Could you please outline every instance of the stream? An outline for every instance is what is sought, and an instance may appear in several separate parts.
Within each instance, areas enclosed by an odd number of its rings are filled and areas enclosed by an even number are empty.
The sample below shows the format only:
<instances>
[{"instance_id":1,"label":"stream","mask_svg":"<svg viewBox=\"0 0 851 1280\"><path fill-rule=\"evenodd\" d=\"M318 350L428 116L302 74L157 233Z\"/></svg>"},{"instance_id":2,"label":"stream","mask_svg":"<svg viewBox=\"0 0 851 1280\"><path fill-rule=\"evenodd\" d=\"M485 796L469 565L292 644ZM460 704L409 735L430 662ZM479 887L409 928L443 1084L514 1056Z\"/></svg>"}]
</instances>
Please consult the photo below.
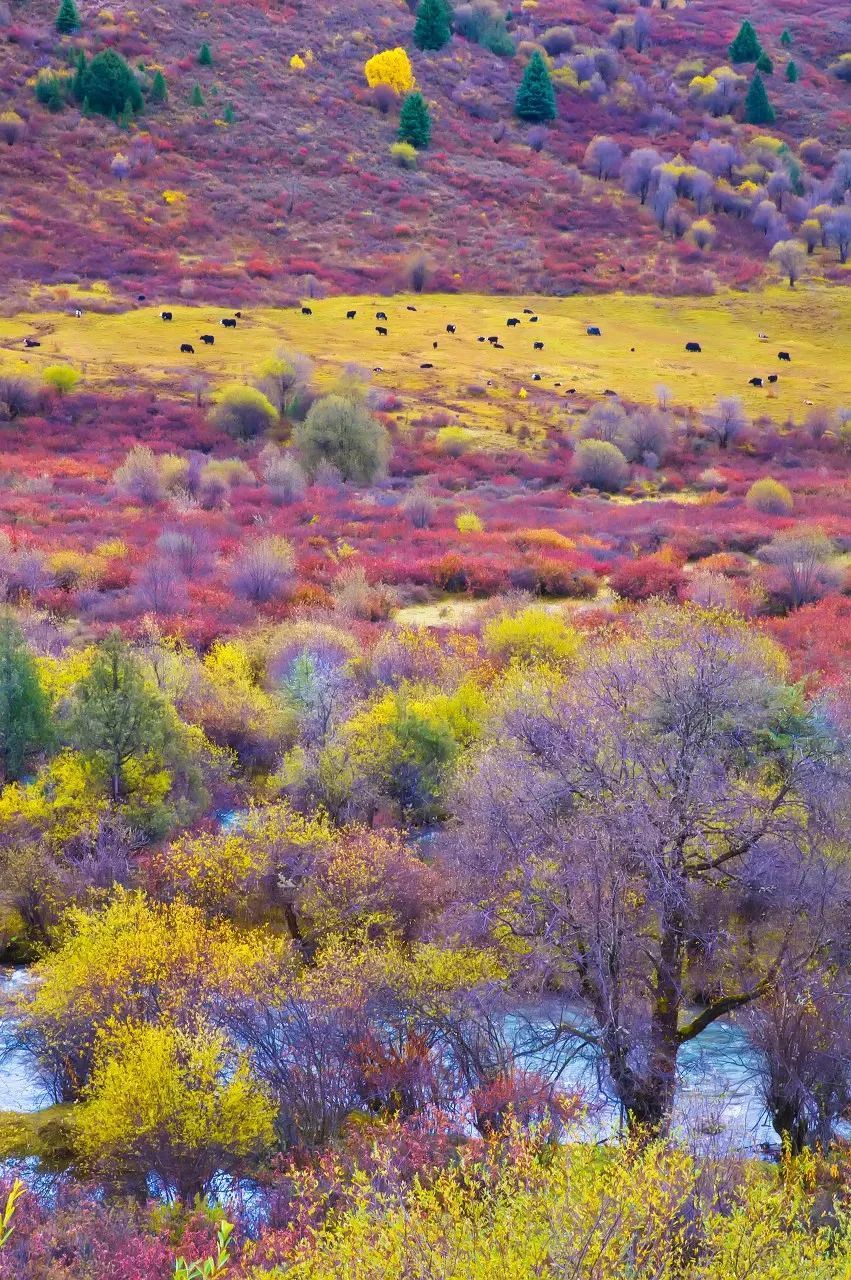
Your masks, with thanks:
<instances>
[{"instance_id":1,"label":"stream","mask_svg":"<svg viewBox=\"0 0 851 1280\"><path fill-rule=\"evenodd\" d=\"M764 1115L757 1091L755 1057L742 1030L730 1022L719 1021L682 1049L679 1058L680 1077L673 1124L700 1145L719 1145L739 1151L757 1153L777 1143L776 1135ZM564 1088L581 1092L589 1107L582 1125L583 1136L598 1142L617 1135L621 1117L616 1103L599 1079L590 1050L581 1050L568 1056L532 1051L517 1051L518 1062L548 1078L557 1077ZM47 1104L43 1090L24 1056L11 1052L0 1064L0 1111L36 1112ZM522 1011L522 1024L537 1023L543 1028L563 1011L559 1002L544 1001ZM28 980L27 970L0 970L0 1001L20 989ZM521 1017L518 1013L517 1026L507 1026L508 1036L521 1038Z\"/></svg>"}]
</instances>

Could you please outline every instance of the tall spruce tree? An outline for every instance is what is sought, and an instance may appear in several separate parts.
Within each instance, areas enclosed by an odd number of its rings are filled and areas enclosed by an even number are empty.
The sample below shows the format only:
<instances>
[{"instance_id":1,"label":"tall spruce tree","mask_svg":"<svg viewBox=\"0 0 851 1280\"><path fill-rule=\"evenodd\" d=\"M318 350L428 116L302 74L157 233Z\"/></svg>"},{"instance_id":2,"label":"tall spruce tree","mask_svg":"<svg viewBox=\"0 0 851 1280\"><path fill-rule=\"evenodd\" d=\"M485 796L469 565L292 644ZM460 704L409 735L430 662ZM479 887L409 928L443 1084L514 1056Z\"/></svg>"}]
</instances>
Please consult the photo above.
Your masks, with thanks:
<instances>
[{"instance_id":1,"label":"tall spruce tree","mask_svg":"<svg viewBox=\"0 0 851 1280\"><path fill-rule=\"evenodd\" d=\"M527 65L515 98L515 113L519 118L534 122L543 122L553 120L556 116L556 105L555 94L548 68L540 52L536 50L532 55Z\"/></svg>"},{"instance_id":2,"label":"tall spruce tree","mask_svg":"<svg viewBox=\"0 0 851 1280\"><path fill-rule=\"evenodd\" d=\"M160 104L166 102L168 95L168 90L165 78L161 70L157 70L153 78L149 95L149 102L156 104Z\"/></svg>"},{"instance_id":3,"label":"tall spruce tree","mask_svg":"<svg viewBox=\"0 0 851 1280\"><path fill-rule=\"evenodd\" d=\"M198 56L198 64L205 67L209 67L213 65L213 59L209 44L204 42L200 48Z\"/></svg>"},{"instance_id":4,"label":"tall spruce tree","mask_svg":"<svg viewBox=\"0 0 851 1280\"><path fill-rule=\"evenodd\" d=\"M416 46L422 50L438 50L444 47L451 39L452 19L452 10L448 0L421 0L418 6L413 38Z\"/></svg>"},{"instance_id":5,"label":"tall spruce tree","mask_svg":"<svg viewBox=\"0 0 851 1280\"><path fill-rule=\"evenodd\" d=\"M399 141L406 142L419 149L424 149L429 146L431 134L431 120L427 103L420 92L415 92L406 96L400 114L398 134Z\"/></svg>"},{"instance_id":6,"label":"tall spruce tree","mask_svg":"<svg viewBox=\"0 0 851 1280\"><path fill-rule=\"evenodd\" d=\"M730 59L734 63L756 62L762 53L762 49L754 28L749 21L745 19L737 35L730 45L728 50Z\"/></svg>"},{"instance_id":7,"label":"tall spruce tree","mask_svg":"<svg viewBox=\"0 0 851 1280\"><path fill-rule=\"evenodd\" d=\"M773 123L776 118L775 113L768 98L764 83L759 71L756 71L750 85L745 102L745 119L747 123L765 125Z\"/></svg>"},{"instance_id":8,"label":"tall spruce tree","mask_svg":"<svg viewBox=\"0 0 851 1280\"><path fill-rule=\"evenodd\" d=\"M787 65L785 74L787 80L791 83L797 83L799 77L799 73L797 65L793 60L790 60Z\"/></svg>"},{"instance_id":9,"label":"tall spruce tree","mask_svg":"<svg viewBox=\"0 0 851 1280\"><path fill-rule=\"evenodd\" d=\"M56 30L63 34L69 34L79 30L81 23L79 13L73 0L62 0L55 22Z\"/></svg>"},{"instance_id":10,"label":"tall spruce tree","mask_svg":"<svg viewBox=\"0 0 851 1280\"><path fill-rule=\"evenodd\" d=\"M95 55L82 74L81 92L88 109L101 114L116 116L127 109L128 104L132 113L142 108L142 96L136 76L123 58L114 49L108 48Z\"/></svg>"},{"instance_id":11,"label":"tall spruce tree","mask_svg":"<svg viewBox=\"0 0 851 1280\"><path fill-rule=\"evenodd\" d=\"M47 745L51 736L51 718L47 699L40 682L35 662L27 647L17 622L8 612L0 613L0 782L18 780L30 755Z\"/></svg>"}]
</instances>

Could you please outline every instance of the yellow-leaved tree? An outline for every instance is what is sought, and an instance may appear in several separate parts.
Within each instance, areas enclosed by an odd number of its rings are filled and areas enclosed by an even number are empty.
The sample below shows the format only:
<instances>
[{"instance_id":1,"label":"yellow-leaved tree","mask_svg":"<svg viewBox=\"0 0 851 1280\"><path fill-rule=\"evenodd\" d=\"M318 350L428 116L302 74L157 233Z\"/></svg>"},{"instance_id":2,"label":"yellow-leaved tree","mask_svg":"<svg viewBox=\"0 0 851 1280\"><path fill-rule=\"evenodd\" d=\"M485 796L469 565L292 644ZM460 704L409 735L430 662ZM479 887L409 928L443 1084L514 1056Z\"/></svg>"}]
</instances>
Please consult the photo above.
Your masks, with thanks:
<instances>
[{"instance_id":1,"label":"yellow-leaved tree","mask_svg":"<svg viewBox=\"0 0 851 1280\"><path fill-rule=\"evenodd\" d=\"M251 1076L247 1062L219 1032L204 1028L189 1032L169 1023L130 1023L108 1028L98 1039L94 1068L84 1103L75 1115L79 1155L90 1170L124 1186L137 1187L155 1185L163 1196L188 1203L209 1193L217 1176L237 1173L273 1143L274 1106Z\"/></svg>"},{"instance_id":2,"label":"yellow-leaved tree","mask_svg":"<svg viewBox=\"0 0 851 1280\"><path fill-rule=\"evenodd\" d=\"M261 944L257 937L239 935L226 922L209 923L201 910L182 901L166 904L151 902L143 893L118 890L109 904L100 911L71 910L65 919L63 943L34 968L37 981L21 994L17 1007L20 1046L31 1058L53 1101L77 1101L91 1077L98 1036L109 1026L128 1021L152 1020L190 1021L201 1014L232 967L245 966Z\"/></svg>"},{"instance_id":3,"label":"yellow-leaved tree","mask_svg":"<svg viewBox=\"0 0 851 1280\"><path fill-rule=\"evenodd\" d=\"M387 85L398 94L409 93L415 86L415 79L409 56L402 46L376 53L364 64L364 73L369 87L374 88L380 84Z\"/></svg>"}]
</instances>

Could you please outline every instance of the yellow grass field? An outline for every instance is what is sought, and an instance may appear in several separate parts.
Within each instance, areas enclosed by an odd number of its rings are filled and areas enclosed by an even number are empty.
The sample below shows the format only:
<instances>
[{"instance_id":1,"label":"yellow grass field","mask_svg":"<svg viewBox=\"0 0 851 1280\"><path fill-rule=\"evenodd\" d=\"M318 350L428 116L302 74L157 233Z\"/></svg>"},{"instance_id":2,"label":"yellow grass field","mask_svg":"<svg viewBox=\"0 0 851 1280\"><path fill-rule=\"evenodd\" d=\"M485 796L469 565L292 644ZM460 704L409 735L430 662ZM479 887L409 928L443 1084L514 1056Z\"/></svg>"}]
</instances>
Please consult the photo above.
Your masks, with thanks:
<instances>
[{"instance_id":1,"label":"yellow grass field","mask_svg":"<svg viewBox=\"0 0 851 1280\"><path fill-rule=\"evenodd\" d=\"M172 324L160 320L160 305L107 315L87 310L79 289L63 309L0 317L0 368L37 371L51 364L68 360L88 382L127 389L151 382L188 395L193 375L204 374L212 384L252 379L263 360L285 347L315 360L317 381L326 387L351 364L370 371L376 385L399 393L402 421L439 409L470 428L499 432L525 423L534 434L562 415L570 387L581 397L600 397L607 388L632 401L653 402L660 383L669 388L675 404L703 408L720 395L740 395L752 416L802 417L809 402L830 407L851 403L851 290L811 286L792 291L782 286L752 294L722 293L712 298L660 298L617 294L566 298L445 295L339 297L310 301L311 317L294 310L247 309L236 330L224 330L219 321L230 313L213 307L161 304L175 314ZM775 387L752 388L748 378L778 373ZM497 334L503 351L476 339ZM686 341L700 342L702 354L686 354ZM39 349L24 350L25 335L41 341ZM204 332L216 335L213 348L199 342ZM194 345L194 356L179 353L182 341ZM588 325L600 326L602 337L587 337ZM777 360L780 349L792 353L790 365ZM523 308L531 307L540 319L532 324ZM515 329L505 326L510 315L522 321ZM377 335L376 324L386 324L388 336ZM72 314L75 303L85 309L81 319ZM445 332L448 323L457 325L456 336ZM104 304L102 296L92 294L93 306ZM535 340L544 342L544 351L533 351ZM387 322L376 320L376 311L386 312Z\"/></svg>"}]
</instances>

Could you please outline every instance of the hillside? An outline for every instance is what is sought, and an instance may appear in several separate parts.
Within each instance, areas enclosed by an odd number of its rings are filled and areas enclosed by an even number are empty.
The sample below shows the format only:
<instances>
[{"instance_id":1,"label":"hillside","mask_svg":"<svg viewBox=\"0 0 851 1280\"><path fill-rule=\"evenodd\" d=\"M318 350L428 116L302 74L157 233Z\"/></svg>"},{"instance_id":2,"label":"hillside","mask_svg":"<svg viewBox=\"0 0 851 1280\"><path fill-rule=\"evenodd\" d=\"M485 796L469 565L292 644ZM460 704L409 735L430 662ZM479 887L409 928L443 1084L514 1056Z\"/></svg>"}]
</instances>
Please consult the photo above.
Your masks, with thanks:
<instances>
[{"instance_id":1,"label":"hillside","mask_svg":"<svg viewBox=\"0 0 851 1280\"><path fill-rule=\"evenodd\" d=\"M770 245L797 230L813 205L840 198L851 177L837 160L851 124L851 81L840 76L838 55L851 47L851 20L846 3L694 1L634 7L622 0L527 0L505 20L492 0L462 5L453 40L439 52L420 52L412 43L414 16L401 0L333 5L167 1L154 6L80 4L81 30L64 36L54 30L55 0L4 0L0 7L0 110L6 119L0 259L7 301L20 301L42 284L106 280L118 299L210 299L234 306L262 299L278 304L328 292L391 292L415 283L439 290L568 293L616 288L648 293L711 293L718 283L752 287L767 276ZM70 67L80 48L90 54L112 46L138 68L146 105L124 128L71 104L53 113L34 96L35 78ZM378 50L404 45L433 116L432 144L411 171L400 167L389 152L397 129L398 100L367 88L363 63ZM751 65L738 65L725 91L706 89L706 74L730 63L726 47L749 16L774 67L765 78L777 121L768 129L741 123ZM546 128L517 121L511 110L523 68L533 48L546 48L557 89L557 119ZM630 152L651 148L673 165L674 199L640 203ZM820 241L810 269L831 279L845 278L836 250ZM604 177L587 145L600 136L612 139L622 158L605 161ZM707 217L712 224L711 244L698 249L688 225ZM151 102L150 85L157 69L166 77L167 102ZM456 30L487 40L494 27L502 34L501 56ZM207 43L213 64L198 65L199 49ZM783 71L793 59L799 78L791 84Z\"/></svg>"}]
</instances>

